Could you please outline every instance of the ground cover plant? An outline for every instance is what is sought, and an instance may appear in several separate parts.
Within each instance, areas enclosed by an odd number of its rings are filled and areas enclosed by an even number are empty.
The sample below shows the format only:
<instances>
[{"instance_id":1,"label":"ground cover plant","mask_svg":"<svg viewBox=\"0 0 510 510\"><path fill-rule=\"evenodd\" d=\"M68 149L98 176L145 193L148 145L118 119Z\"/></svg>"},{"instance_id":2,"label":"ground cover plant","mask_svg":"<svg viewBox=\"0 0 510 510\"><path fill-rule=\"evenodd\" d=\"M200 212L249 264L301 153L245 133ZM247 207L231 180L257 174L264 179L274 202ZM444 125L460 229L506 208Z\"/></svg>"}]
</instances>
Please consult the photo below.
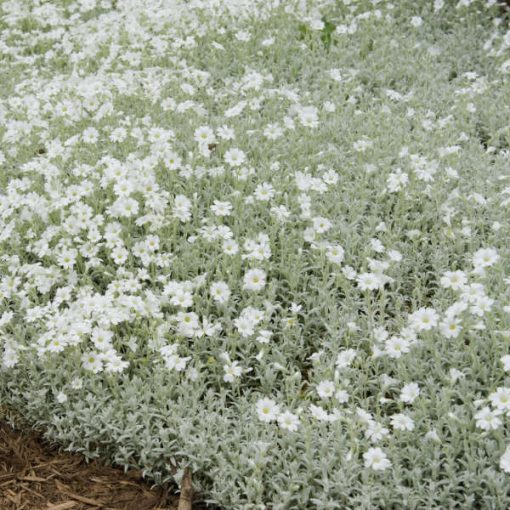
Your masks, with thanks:
<instances>
[{"instance_id":1,"label":"ground cover plant","mask_svg":"<svg viewBox=\"0 0 510 510\"><path fill-rule=\"evenodd\" d=\"M509 110L510 34L507 15L495 1L308 1L7 0L0 3L0 360L0 395L3 412L11 421L16 413L70 450L142 470L157 483L178 482L186 466L192 470L194 483L208 501L230 509L504 508L510 505L510 292L509 265L510 147Z\"/></svg>"}]
</instances>

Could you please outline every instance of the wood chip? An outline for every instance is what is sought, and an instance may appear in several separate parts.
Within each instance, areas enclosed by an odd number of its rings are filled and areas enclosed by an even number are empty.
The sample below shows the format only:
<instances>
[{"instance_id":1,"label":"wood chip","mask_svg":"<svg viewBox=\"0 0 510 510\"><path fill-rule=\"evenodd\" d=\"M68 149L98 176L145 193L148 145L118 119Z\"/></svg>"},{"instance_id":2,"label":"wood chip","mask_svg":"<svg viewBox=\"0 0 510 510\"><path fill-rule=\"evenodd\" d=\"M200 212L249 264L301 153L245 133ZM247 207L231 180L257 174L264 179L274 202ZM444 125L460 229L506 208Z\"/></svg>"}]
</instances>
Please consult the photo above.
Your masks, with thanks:
<instances>
[{"instance_id":1,"label":"wood chip","mask_svg":"<svg viewBox=\"0 0 510 510\"><path fill-rule=\"evenodd\" d=\"M25 484L21 482L20 487L22 487L25 491L29 492L39 498L45 499L46 498L39 493L33 490Z\"/></svg>"},{"instance_id":2,"label":"wood chip","mask_svg":"<svg viewBox=\"0 0 510 510\"><path fill-rule=\"evenodd\" d=\"M16 431L0 420L0 510L154 510L177 510L178 496L169 493L169 487L153 487L143 479L141 470L131 469L124 473L122 469L103 465L97 461L85 462L82 456L55 450L36 432L28 430ZM181 505L185 503L188 479L186 474L183 480L182 489L183 494ZM207 510L203 505L193 505L193 510Z\"/></svg>"},{"instance_id":3,"label":"wood chip","mask_svg":"<svg viewBox=\"0 0 510 510\"><path fill-rule=\"evenodd\" d=\"M101 507L105 505L104 502L77 495L69 492L67 495L70 498L75 500L92 506Z\"/></svg>"},{"instance_id":4,"label":"wood chip","mask_svg":"<svg viewBox=\"0 0 510 510\"><path fill-rule=\"evenodd\" d=\"M15 493L11 493L15 495L7 494L6 493L6 498L19 507L20 501L19 493L17 496Z\"/></svg>"},{"instance_id":5,"label":"wood chip","mask_svg":"<svg viewBox=\"0 0 510 510\"><path fill-rule=\"evenodd\" d=\"M110 482L106 479L99 478L95 477L91 477L88 479L94 482L102 484L106 484Z\"/></svg>"},{"instance_id":6,"label":"wood chip","mask_svg":"<svg viewBox=\"0 0 510 510\"><path fill-rule=\"evenodd\" d=\"M37 469L41 467L47 466L53 464L61 464L66 462L66 460L56 458L56 459L42 463L36 464L38 465L33 466L33 469Z\"/></svg>"},{"instance_id":7,"label":"wood chip","mask_svg":"<svg viewBox=\"0 0 510 510\"><path fill-rule=\"evenodd\" d=\"M55 504L55 505L50 503L43 509L41 508L40 510L68 510L74 508L79 504L74 501L68 501L63 503Z\"/></svg>"},{"instance_id":8,"label":"wood chip","mask_svg":"<svg viewBox=\"0 0 510 510\"><path fill-rule=\"evenodd\" d=\"M47 479L35 476L17 476L18 480L25 481L42 482L46 482L47 480Z\"/></svg>"},{"instance_id":9,"label":"wood chip","mask_svg":"<svg viewBox=\"0 0 510 510\"><path fill-rule=\"evenodd\" d=\"M55 479L54 482L59 491L63 492L67 492L66 493L70 491L70 487L69 487L61 482L57 479Z\"/></svg>"}]
</instances>

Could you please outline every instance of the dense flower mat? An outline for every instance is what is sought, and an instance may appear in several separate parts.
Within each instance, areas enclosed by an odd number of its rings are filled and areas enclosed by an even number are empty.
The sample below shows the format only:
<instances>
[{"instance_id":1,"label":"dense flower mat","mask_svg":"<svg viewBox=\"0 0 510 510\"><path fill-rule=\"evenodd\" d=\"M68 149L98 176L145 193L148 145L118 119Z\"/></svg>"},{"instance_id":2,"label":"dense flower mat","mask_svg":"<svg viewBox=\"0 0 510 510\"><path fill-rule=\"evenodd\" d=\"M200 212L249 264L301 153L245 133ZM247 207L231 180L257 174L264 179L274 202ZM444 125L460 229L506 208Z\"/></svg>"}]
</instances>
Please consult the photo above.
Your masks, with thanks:
<instances>
[{"instance_id":1,"label":"dense flower mat","mask_svg":"<svg viewBox=\"0 0 510 510\"><path fill-rule=\"evenodd\" d=\"M0 398L69 449L141 469L158 483L176 480L189 465L196 488L227 509L505 508L510 505L510 374L510 282L509 275L510 144L509 113L510 32L506 15L494 1L339 0L335 1L7 0L0 2Z\"/></svg>"}]
</instances>

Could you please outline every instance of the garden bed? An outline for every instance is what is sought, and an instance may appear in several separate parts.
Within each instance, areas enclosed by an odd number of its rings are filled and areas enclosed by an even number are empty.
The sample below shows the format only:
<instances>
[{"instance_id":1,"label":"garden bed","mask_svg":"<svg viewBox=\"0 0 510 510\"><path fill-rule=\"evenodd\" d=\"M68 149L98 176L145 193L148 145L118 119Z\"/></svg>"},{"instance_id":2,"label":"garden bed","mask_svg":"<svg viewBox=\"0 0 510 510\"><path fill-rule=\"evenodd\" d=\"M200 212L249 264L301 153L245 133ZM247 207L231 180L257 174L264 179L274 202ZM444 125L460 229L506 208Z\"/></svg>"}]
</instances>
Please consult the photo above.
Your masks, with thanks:
<instances>
[{"instance_id":1,"label":"garden bed","mask_svg":"<svg viewBox=\"0 0 510 510\"><path fill-rule=\"evenodd\" d=\"M10 0L0 3L0 406L8 422L16 412L53 443L90 460L123 467L163 487L180 487L190 472L203 501L230 510L441 508L510 507L510 127L510 35L507 12L496 1L284 0ZM5 498L14 505L18 494L43 499L47 490L57 488L62 504L87 504L117 491L118 485L93 470L83 477L103 479L86 496L72 469L87 469L66 459L71 478L60 477L59 462L27 470L25 438L41 456L32 435L6 443L13 473L7 473ZM128 487L155 505L170 503L134 482Z\"/></svg>"}]
</instances>

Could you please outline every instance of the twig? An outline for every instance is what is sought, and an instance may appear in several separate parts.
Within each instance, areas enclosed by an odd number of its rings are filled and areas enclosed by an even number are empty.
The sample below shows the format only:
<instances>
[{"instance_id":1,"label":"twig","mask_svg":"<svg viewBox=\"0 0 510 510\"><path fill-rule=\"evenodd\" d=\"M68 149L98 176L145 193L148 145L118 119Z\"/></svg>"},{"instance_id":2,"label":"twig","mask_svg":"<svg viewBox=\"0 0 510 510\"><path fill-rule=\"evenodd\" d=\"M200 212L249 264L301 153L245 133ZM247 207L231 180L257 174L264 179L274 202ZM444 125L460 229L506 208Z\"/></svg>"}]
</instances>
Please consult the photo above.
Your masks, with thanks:
<instances>
[{"instance_id":1,"label":"twig","mask_svg":"<svg viewBox=\"0 0 510 510\"><path fill-rule=\"evenodd\" d=\"M191 472L189 468L185 468L183 476L181 482L181 492L179 500L178 510L192 510L192 483Z\"/></svg>"},{"instance_id":2,"label":"twig","mask_svg":"<svg viewBox=\"0 0 510 510\"><path fill-rule=\"evenodd\" d=\"M73 508L77 506L78 503L71 501L62 503L53 505L52 506L49 502L47 508L45 509L39 509L42 510L68 510Z\"/></svg>"}]
</instances>

